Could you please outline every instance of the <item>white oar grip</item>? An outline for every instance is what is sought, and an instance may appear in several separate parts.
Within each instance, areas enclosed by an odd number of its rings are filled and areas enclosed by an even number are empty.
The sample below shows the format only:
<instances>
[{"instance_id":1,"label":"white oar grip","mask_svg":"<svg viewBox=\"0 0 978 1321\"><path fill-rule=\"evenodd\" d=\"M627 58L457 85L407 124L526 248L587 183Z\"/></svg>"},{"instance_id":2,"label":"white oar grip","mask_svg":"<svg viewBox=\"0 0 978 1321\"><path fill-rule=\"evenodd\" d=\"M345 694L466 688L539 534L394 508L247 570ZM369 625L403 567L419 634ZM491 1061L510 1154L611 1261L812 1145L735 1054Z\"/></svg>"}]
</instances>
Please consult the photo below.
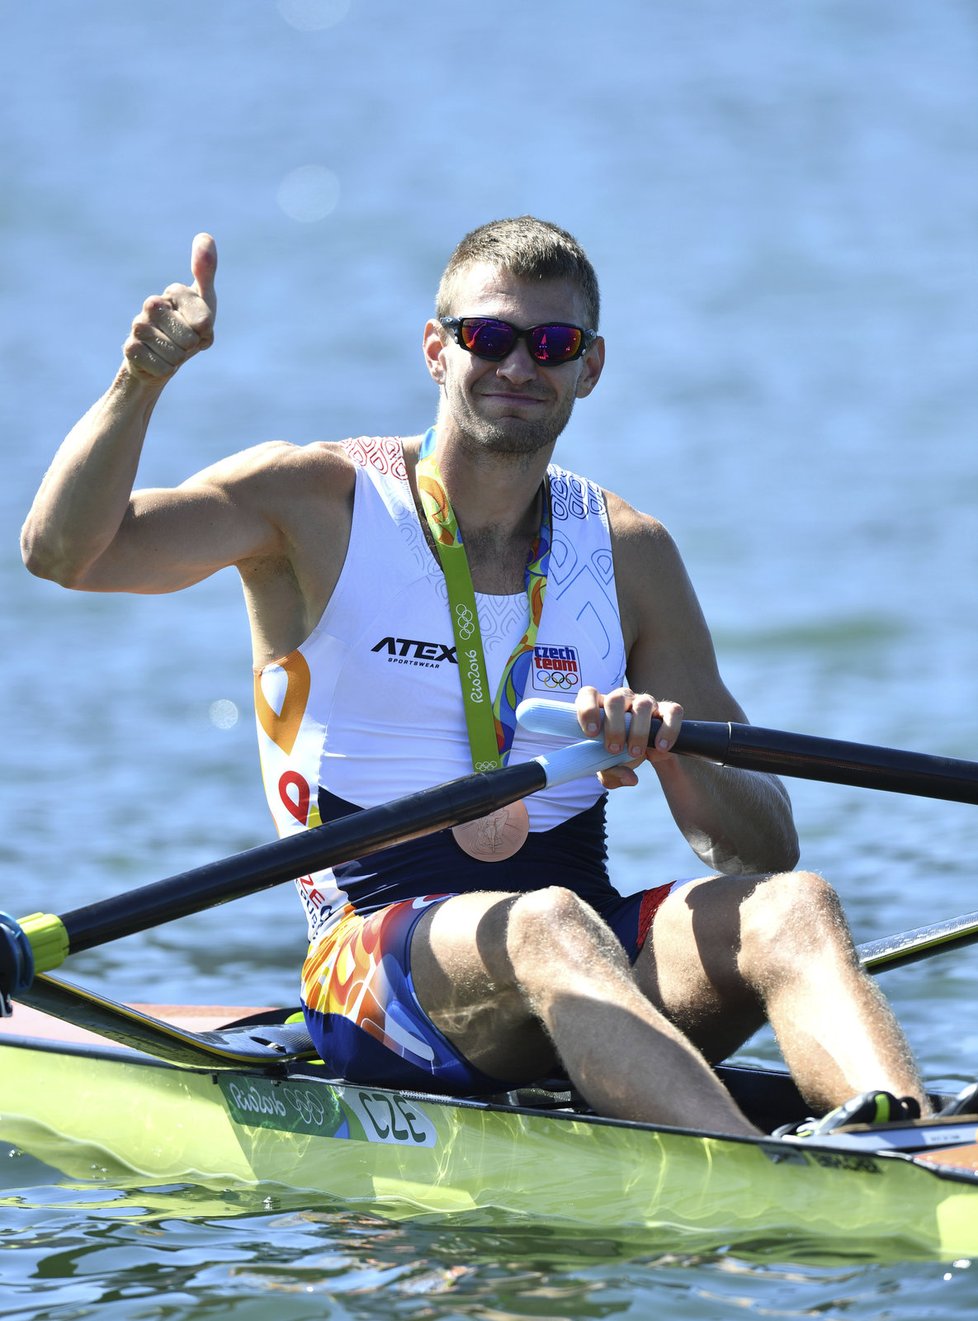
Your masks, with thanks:
<instances>
[{"instance_id":1,"label":"white oar grip","mask_svg":"<svg viewBox=\"0 0 978 1321\"><path fill-rule=\"evenodd\" d=\"M571 704L551 700L530 698L523 700L517 707L516 712L517 720L523 727L536 733L566 738L580 737L582 732L578 722L575 707Z\"/></svg>"},{"instance_id":2,"label":"white oar grip","mask_svg":"<svg viewBox=\"0 0 978 1321\"><path fill-rule=\"evenodd\" d=\"M545 770L547 787L552 787L592 773L601 771L630 759L627 750L617 754L609 754L600 739L588 739L547 754L542 754L533 759Z\"/></svg>"}]
</instances>

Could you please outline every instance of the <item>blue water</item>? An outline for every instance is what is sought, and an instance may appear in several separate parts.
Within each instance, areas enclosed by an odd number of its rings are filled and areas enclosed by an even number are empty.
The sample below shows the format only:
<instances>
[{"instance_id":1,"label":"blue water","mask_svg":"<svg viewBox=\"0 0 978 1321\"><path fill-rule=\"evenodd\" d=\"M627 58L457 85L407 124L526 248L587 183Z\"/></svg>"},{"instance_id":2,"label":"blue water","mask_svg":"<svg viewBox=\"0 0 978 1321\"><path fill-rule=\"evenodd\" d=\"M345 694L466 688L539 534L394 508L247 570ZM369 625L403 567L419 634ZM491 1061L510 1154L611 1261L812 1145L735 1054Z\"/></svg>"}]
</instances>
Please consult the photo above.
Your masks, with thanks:
<instances>
[{"instance_id":1,"label":"blue water","mask_svg":"<svg viewBox=\"0 0 978 1321\"><path fill-rule=\"evenodd\" d=\"M231 572L170 599L96 598L70 595L23 572L15 538L34 489L63 433L111 379L129 323L145 296L186 275L192 234L206 227L220 243L218 344L176 380L157 411L140 481L167 485L246 443L422 430L435 404L420 358L420 334L444 258L464 230L492 216L530 211L564 223L584 241L602 277L609 362L599 390L575 412L559 456L663 519L679 542L714 632L726 680L756 723L974 758L978 755L978 383L978 12L970 0L740 0L643 0L541 7L367 4L367 0L172 0L167 6L49 3L3 6L0 118L0 409L6 479L0 489L0 586L4 602L2 908L62 910L270 838L249 713L251 679L241 591ZM555 1256L534 1243L379 1227L333 1208L208 1203L201 1192L120 1194L103 1207L24 1156L7 1159L0 1215L1 1314L37 1317L715 1317L735 1314L917 1319L971 1315L978 1304L978 1270L965 1263L827 1266L735 1257L625 1256L605 1244L596 1262ZM800 782L792 786L806 862L835 880L860 940L974 908L975 815L970 807ZM255 1002L293 998L303 931L294 897L276 891L77 958L74 974L118 997ZM978 1072L973 1005L978 955L965 950L883 977L930 1080L959 1080ZM649 784L613 802L615 872L625 890L696 867ZM763 1034L747 1055L777 1058Z\"/></svg>"}]
</instances>

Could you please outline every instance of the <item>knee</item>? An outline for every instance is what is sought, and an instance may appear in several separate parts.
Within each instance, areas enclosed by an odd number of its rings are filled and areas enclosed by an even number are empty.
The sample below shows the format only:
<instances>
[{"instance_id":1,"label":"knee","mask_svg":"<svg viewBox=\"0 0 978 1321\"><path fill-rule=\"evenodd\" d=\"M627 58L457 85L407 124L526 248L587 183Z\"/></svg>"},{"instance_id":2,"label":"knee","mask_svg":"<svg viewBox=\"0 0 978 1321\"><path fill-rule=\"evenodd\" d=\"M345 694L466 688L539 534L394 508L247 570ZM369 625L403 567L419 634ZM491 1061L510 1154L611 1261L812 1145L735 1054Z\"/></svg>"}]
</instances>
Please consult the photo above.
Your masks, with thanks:
<instances>
[{"instance_id":1,"label":"knee","mask_svg":"<svg viewBox=\"0 0 978 1321\"><path fill-rule=\"evenodd\" d=\"M524 980L561 965L580 967L582 960L593 958L600 951L625 958L624 951L611 932L592 909L571 890L558 886L522 894L513 904L509 916L507 940L509 955L518 976Z\"/></svg>"},{"instance_id":2,"label":"knee","mask_svg":"<svg viewBox=\"0 0 978 1321\"><path fill-rule=\"evenodd\" d=\"M799 871L773 875L761 882L744 905L741 914L741 963L754 969L793 971L806 959L823 956L830 951L853 957L848 927L841 903L833 887L815 872Z\"/></svg>"}]
</instances>

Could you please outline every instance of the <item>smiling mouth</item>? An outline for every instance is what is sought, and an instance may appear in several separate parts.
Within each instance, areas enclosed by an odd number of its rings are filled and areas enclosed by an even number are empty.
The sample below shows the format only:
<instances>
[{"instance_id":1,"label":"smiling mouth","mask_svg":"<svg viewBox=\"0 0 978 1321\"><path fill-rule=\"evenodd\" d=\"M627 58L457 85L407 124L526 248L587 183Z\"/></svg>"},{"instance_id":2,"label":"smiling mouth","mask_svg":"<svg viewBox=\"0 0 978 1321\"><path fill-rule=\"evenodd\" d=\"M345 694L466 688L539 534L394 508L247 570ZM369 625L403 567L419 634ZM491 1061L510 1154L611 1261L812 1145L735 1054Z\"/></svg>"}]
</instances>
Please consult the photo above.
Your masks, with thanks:
<instances>
[{"instance_id":1,"label":"smiling mouth","mask_svg":"<svg viewBox=\"0 0 978 1321\"><path fill-rule=\"evenodd\" d=\"M519 392L501 391L483 392L482 398L511 403L528 404L547 403L547 397Z\"/></svg>"}]
</instances>

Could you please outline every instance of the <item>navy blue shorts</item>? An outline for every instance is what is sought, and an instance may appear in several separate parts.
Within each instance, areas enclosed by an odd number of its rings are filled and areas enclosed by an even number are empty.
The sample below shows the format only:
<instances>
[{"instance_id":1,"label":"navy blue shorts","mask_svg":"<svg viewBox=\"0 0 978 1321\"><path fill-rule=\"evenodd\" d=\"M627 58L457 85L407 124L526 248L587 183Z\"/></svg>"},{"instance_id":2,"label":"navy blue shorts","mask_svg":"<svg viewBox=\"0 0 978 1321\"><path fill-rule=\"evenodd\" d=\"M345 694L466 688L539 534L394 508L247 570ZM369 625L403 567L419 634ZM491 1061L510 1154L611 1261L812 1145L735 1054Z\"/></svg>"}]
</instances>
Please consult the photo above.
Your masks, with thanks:
<instances>
[{"instance_id":1,"label":"navy blue shorts","mask_svg":"<svg viewBox=\"0 0 978 1321\"><path fill-rule=\"evenodd\" d=\"M335 1075L359 1084L444 1092L454 1095L485 1095L510 1090L514 1082L490 1077L468 1062L429 1019L416 998L410 968L410 946L415 927L430 906L455 896L442 894L401 901L362 916L351 910L310 947L302 972L302 1000L306 1022L318 1053ZM616 897L601 913L634 963L649 933L655 913L674 885L668 884L627 897Z\"/></svg>"}]
</instances>

